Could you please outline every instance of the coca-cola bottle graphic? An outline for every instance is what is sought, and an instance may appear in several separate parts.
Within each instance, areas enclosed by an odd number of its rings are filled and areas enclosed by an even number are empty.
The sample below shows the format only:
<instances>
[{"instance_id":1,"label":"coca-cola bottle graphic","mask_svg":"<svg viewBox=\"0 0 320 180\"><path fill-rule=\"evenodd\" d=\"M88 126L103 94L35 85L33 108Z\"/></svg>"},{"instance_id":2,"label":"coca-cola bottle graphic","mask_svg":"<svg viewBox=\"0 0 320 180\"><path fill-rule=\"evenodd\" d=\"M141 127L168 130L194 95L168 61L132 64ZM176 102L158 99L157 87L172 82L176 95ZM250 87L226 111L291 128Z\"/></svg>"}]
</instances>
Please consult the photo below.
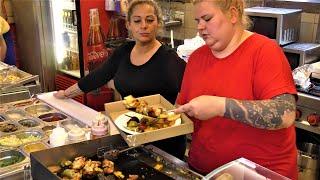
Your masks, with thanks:
<instances>
[{"instance_id":1,"label":"coca-cola bottle graphic","mask_svg":"<svg viewBox=\"0 0 320 180\"><path fill-rule=\"evenodd\" d=\"M104 37L100 24L99 14L98 9L94 8L96 9L91 9L89 10L90 20L89 35L87 43L88 51L88 66L89 72L90 72L100 65L102 61L106 60L108 56L108 52L104 44Z\"/></svg>"}]
</instances>

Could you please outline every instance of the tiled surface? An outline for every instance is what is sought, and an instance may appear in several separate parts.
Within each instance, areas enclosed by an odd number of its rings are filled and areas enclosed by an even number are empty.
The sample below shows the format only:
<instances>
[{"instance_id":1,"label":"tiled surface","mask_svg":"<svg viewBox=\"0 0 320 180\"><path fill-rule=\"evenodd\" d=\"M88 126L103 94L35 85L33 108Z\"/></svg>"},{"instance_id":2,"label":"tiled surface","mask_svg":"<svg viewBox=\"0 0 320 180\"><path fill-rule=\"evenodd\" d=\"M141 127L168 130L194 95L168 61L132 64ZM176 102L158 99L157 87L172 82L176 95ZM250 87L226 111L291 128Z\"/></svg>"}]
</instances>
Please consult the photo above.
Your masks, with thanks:
<instances>
[{"instance_id":1,"label":"tiled surface","mask_svg":"<svg viewBox=\"0 0 320 180\"><path fill-rule=\"evenodd\" d=\"M197 23L196 23L194 15L192 11L187 11L185 14L185 22L184 27L188 28L192 28L196 29Z\"/></svg>"},{"instance_id":2,"label":"tiled surface","mask_svg":"<svg viewBox=\"0 0 320 180\"><path fill-rule=\"evenodd\" d=\"M192 28L184 28L186 29L185 32L185 39L190 39L195 37L197 33L197 30Z\"/></svg>"},{"instance_id":3,"label":"tiled surface","mask_svg":"<svg viewBox=\"0 0 320 180\"><path fill-rule=\"evenodd\" d=\"M313 23L303 23L305 22L301 23L300 34L300 38L299 38L301 42L313 42L313 32L315 24Z\"/></svg>"},{"instance_id":4,"label":"tiled surface","mask_svg":"<svg viewBox=\"0 0 320 180\"><path fill-rule=\"evenodd\" d=\"M319 14L306 13L302 13L301 20L300 38L300 41L303 42L308 42L312 43L316 42L317 34L317 30L319 22Z\"/></svg>"},{"instance_id":5,"label":"tiled surface","mask_svg":"<svg viewBox=\"0 0 320 180\"><path fill-rule=\"evenodd\" d=\"M315 23L315 14L309 13L302 13L301 20L301 22L308 23Z\"/></svg>"},{"instance_id":6,"label":"tiled surface","mask_svg":"<svg viewBox=\"0 0 320 180\"><path fill-rule=\"evenodd\" d=\"M319 23L319 18L320 14L315 14L315 21L313 22L318 23Z\"/></svg>"}]
</instances>

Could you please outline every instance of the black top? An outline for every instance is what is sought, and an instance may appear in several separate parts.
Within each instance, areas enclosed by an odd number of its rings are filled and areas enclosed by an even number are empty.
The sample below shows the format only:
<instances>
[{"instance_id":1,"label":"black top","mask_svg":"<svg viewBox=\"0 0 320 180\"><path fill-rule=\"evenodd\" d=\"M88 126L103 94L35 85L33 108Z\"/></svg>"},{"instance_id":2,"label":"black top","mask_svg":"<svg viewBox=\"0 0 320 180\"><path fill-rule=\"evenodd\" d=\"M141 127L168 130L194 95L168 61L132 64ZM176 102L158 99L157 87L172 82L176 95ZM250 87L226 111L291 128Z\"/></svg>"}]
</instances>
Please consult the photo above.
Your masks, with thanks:
<instances>
[{"instance_id":1,"label":"black top","mask_svg":"<svg viewBox=\"0 0 320 180\"><path fill-rule=\"evenodd\" d=\"M180 89L182 79L186 63L178 57L174 50L164 45L159 48L149 61L142 65L137 66L131 63L130 58L130 54L136 42L127 42L115 50L111 56L103 64L83 78L79 80L78 84L80 89L84 92L88 92L102 86L112 79L114 79L114 83L116 88L123 98L124 97L130 95L137 97L156 94L160 94L174 105L178 93Z\"/></svg>"}]
</instances>

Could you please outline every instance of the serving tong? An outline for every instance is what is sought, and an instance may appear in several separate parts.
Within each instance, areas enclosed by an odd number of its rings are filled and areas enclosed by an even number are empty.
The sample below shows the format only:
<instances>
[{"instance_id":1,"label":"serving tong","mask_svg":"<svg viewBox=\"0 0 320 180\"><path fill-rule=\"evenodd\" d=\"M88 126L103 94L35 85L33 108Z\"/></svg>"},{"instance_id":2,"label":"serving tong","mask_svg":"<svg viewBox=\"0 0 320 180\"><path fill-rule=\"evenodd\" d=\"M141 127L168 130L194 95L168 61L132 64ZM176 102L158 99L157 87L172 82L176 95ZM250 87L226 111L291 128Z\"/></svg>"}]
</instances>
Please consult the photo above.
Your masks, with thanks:
<instances>
[{"instance_id":1,"label":"serving tong","mask_svg":"<svg viewBox=\"0 0 320 180\"><path fill-rule=\"evenodd\" d=\"M103 158L106 159L113 161L116 160L121 153L128 151L135 148L139 147L140 146L136 146L132 147L126 148L122 150L116 149L112 149L107 151L103 154Z\"/></svg>"},{"instance_id":2,"label":"serving tong","mask_svg":"<svg viewBox=\"0 0 320 180\"><path fill-rule=\"evenodd\" d=\"M98 158L109 159L107 160L113 161L117 159L120 154L128 151L132 149L134 149L138 147L142 147L144 145L137 145L139 146L128 147L123 149L115 147L109 146L111 147L102 147L97 149L97 154Z\"/></svg>"}]
</instances>

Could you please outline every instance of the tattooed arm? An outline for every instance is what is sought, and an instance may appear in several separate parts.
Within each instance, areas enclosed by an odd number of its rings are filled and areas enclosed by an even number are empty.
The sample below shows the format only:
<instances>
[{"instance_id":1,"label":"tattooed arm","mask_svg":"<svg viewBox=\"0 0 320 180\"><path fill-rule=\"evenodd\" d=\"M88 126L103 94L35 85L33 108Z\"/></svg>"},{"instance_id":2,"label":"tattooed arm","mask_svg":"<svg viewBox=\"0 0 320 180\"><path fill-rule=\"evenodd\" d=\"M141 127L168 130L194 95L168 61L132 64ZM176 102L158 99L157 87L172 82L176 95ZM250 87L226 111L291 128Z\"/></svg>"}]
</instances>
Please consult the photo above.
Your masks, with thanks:
<instances>
[{"instance_id":1,"label":"tattooed arm","mask_svg":"<svg viewBox=\"0 0 320 180\"><path fill-rule=\"evenodd\" d=\"M244 101L226 98L225 106L225 110L224 117L230 118L239 121L257 128L273 130L277 129L286 128L292 125L295 119L295 112L296 108L295 99L293 95L289 94L283 94L273 98L269 100L251 101Z\"/></svg>"},{"instance_id":2,"label":"tattooed arm","mask_svg":"<svg viewBox=\"0 0 320 180\"><path fill-rule=\"evenodd\" d=\"M205 95L197 97L193 99L188 103L181 106L177 108L176 113L184 112L191 116L201 120L206 120L213 117L218 116L223 116L252 126L257 128L273 130L284 128L286 128L292 125L295 119L295 111L296 107L295 100L294 96L290 94L282 94L271 99L265 100L238 100L229 98L213 96L207 96Z\"/></svg>"}]
</instances>

